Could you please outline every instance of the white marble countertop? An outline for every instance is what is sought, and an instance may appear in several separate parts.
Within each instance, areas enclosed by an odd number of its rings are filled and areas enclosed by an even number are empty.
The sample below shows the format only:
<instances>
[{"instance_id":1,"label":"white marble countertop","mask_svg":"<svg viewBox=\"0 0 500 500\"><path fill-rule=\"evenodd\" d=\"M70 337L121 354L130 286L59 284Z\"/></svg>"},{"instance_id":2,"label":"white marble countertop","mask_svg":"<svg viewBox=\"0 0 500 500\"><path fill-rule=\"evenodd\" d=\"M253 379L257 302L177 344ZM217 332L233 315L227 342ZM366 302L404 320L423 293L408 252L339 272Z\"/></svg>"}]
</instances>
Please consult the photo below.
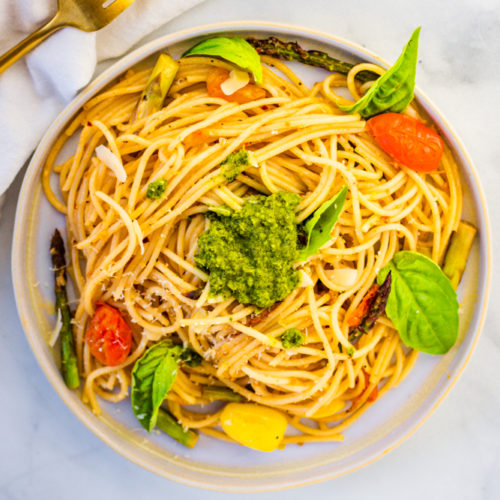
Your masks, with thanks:
<instances>
[{"instance_id":1,"label":"white marble countertop","mask_svg":"<svg viewBox=\"0 0 500 500\"><path fill-rule=\"evenodd\" d=\"M294 24L335 34L363 45L390 61L394 61L403 43L417 24L422 27L417 83L443 112L464 142L478 169L489 205L495 248L500 248L499 218L500 214L500 140L498 122L500 107L500 2L496 0L377 0L287 0L207 0L205 3L165 26L156 35L212 22L242 20L263 20ZM122 500L147 498L194 499L232 498L241 496L198 490L168 481L132 464L109 448L79 422L66 407L46 379L30 350L17 317L10 274L10 249L15 209L22 173L8 192L0 224L0 379L1 409L0 416L0 498L29 500L109 498ZM343 477L315 485L283 492L251 494L244 498L301 499L307 497L365 499L500 499L500 317L497 307L500 302L500 273L497 267L492 278L493 287L487 319L481 338L469 365L452 391L428 421L409 439L374 464Z\"/></svg>"}]
</instances>

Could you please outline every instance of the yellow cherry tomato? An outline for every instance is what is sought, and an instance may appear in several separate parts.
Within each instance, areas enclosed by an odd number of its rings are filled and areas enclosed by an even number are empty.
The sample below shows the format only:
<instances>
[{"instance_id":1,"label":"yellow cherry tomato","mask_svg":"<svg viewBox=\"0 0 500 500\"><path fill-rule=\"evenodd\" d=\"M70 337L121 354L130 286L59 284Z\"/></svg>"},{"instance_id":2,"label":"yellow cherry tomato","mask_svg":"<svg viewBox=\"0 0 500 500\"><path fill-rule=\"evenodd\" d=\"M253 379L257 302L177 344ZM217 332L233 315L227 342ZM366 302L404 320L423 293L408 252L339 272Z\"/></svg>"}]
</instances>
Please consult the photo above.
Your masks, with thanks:
<instances>
[{"instance_id":1,"label":"yellow cherry tomato","mask_svg":"<svg viewBox=\"0 0 500 500\"><path fill-rule=\"evenodd\" d=\"M336 401L335 399L326 405L321 407L314 413L313 418L324 418L329 417L334 414L342 410L345 406L345 401L337 399Z\"/></svg>"},{"instance_id":2,"label":"yellow cherry tomato","mask_svg":"<svg viewBox=\"0 0 500 500\"><path fill-rule=\"evenodd\" d=\"M239 443L250 448L262 451L273 451L278 447L283 438L287 425L287 420L282 413L276 410L256 404L248 403L228 403L221 413L220 420L221 425L227 435Z\"/></svg>"}]
</instances>

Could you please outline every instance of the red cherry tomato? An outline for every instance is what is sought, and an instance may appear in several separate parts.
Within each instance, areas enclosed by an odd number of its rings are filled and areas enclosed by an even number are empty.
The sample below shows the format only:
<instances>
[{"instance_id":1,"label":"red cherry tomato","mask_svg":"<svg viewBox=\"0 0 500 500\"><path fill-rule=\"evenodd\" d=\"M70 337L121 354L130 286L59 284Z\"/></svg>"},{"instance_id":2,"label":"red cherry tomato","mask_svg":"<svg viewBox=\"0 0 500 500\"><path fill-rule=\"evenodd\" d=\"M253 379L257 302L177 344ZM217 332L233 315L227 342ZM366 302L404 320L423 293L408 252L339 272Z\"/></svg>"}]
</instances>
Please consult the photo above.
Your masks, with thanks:
<instances>
[{"instance_id":1,"label":"red cherry tomato","mask_svg":"<svg viewBox=\"0 0 500 500\"><path fill-rule=\"evenodd\" d=\"M86 333L86 341L90 347L91 354L103 364L109 366L115 366L124 362L130 352L132 341L132 331L130 327L117 309L104 303L97 303L97 307Z\"/></svg>"},{"instance_id":2,"label":"red cherry tomato","mask_svg":"<svg viewBox=\"0 0 500 500\"><path fill-rule=\"evenodd\" d=\"M424 125L417 120L408 116L397 113L384 113L369 119L367 123L367 130L375 139L379 146L397 162L419 172L428 172L438 168L443 151L443 142L437 133Z\"/></svg>"},{"instance_id":3,"label":"red cherry tomato","mask_svg":"<svg viewBox=\"0 0 500 500\"><path fill-rule=\"evenodd\" d=\"M256 85L249 83L237 91L230 95L226 95L221 88L221 84L229 78L229 71L222 68L215 68L208 73L207 80L207 91L211 97L219 97L231 102L235 102L242 104L260 99L265 98L267 94L265 89Z\"/></svg>"},{"instance_id":4,"label":"red cherry tomato","mask_svg":"<svg viewBox=\"0 0 500 500\"><path fill-rule=\"evenodd\" d=\"M379 287L379 285L375 283L368 291L363 298L361 302L357 307L350 315L347 319L347 324L352 327L358 327L362 321L368 313L369 309L377 294Z\"/></svg>"}]
</instances>

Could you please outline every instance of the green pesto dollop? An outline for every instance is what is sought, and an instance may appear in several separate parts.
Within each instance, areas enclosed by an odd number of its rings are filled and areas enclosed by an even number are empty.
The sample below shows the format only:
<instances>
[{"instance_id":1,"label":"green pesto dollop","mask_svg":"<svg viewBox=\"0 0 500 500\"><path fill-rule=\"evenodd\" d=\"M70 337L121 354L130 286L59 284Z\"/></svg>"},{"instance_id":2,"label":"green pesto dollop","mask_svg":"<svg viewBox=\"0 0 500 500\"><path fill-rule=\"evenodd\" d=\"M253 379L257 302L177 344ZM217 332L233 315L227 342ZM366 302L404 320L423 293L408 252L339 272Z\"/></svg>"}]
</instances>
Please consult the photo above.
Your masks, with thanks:
<instances>
[{"instance_id":1,"label":"green pesto dollop","mask_svg":"<svg viewBox=\"0 0 500 500\"><path fill-rule=\"evenodd\" d=\"M158 199L162 197L167 187L167 182L165 178L160 178L155 181L148 184L147 188L146 197L149 199Z\"/></svg>"},{"instance_id":2,"label":"green pesto dollop","mask_svg":"<svg viewBox=\"0 0 500 500\"><path fill-rule=\"evenodd\" d=\"M302 331L297 328L291 328L286 330L281 336L280 339L284 348L287 349L295 347L299 347L304 344L305 340L305 336Z\"/></svg>"},{"instance_id":3,"label":"green pesto dollop","mask_svg":"<svg viewBox=\"0 0 500 500\"><path fill-rule=\"evenodd\" d=\"M220 164L222 168L222 174L227 181L230 182L234 181L239 174L243 171L245 167L249 166L250 162L250 157L248 151L244 148L243 148L231 154Z\"/></svg>"},{"instance_id":4,"label":"green pesto dollop","mask_svg":"<svg viewBox=\"0 0 500 500\"><path fill-rule=\"evenodd\" d=\"M198 251L195 257L196 264L209 273L210 296L234 297L243 304L253 304L260 308L266 308L283 299L299 284L299 273L292 267L298 256L297 245L297 231L295 210L301 199L296 193L278 192L268 196L256 196L248 199L241 209L227 216L209 212L210 226L198 239Z\"/></svg>"}]
</instances>

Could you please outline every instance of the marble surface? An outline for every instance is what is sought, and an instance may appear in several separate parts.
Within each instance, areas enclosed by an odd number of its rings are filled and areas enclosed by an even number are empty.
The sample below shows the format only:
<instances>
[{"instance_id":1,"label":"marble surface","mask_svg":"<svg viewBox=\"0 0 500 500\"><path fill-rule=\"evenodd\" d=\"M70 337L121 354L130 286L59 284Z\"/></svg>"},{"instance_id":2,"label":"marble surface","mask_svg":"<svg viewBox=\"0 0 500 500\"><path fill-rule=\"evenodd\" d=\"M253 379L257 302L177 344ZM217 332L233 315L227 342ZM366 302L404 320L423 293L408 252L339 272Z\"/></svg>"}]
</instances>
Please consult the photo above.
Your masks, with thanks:
<instances>
[{"instance_id":1,"label":"marble surface","mask_svg":"<svg viewBox=\"0 0 500 500\"><path fill-rule=\"evenodd\" d=\"M282 22L333 33L364 45L388 60L394 61L403 43L417 24L423 27L417 83L439 107L462 138L478 169L489 205L495 248L500 248L499 218L500 214L500 143L497 124L500 107L500 3L496 0L428 0L413 1L327 0L287 1L267 0L207 0L204 4L166 25L150 37L210 22L242 20L262 20ZM8 192L0 224L0 401L0 499L40 500L105 498L126 500L147 498L194 499L236 498L244 496L201 491L168 481L134 465L110 449L88 430L70 413L46 379L30 350L16 313L10 274L10 248L16 202L22 173ZM301 499L309 496L318 498L383 499L500 499L500 401L499 378L500 352L500 315L497 307L500 299L500 273L497 266L493 272L490 305L484 330L470 363L453 390L431 417L411 438L377 462L361 470L331 481L289 491L247 495L243 498Z\"/></svg>"}]
</instances>

